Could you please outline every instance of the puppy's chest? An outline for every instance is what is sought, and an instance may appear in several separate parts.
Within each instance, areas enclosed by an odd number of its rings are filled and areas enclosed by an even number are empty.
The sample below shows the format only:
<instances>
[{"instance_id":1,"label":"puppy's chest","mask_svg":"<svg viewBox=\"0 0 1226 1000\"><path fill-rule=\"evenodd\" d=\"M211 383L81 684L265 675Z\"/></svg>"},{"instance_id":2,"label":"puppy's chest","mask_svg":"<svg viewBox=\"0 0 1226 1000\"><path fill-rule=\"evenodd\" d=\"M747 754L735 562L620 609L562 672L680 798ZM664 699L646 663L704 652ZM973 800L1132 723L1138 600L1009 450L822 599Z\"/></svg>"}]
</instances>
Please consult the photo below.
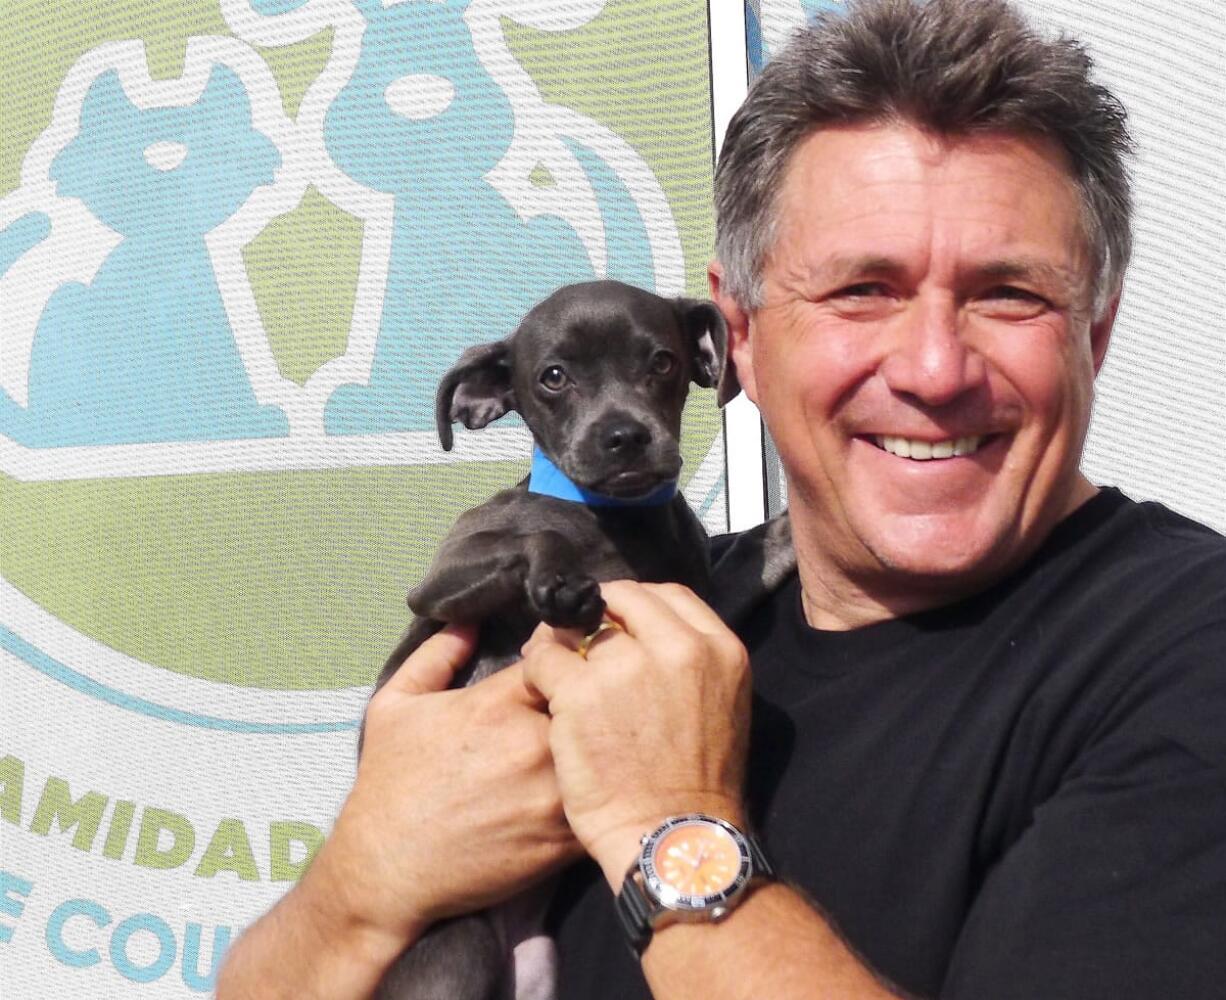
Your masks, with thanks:
<instances>
[{"instance_id":1,"label":"puppy's chest","mask_svg":"<svg viewBox=\"0 0 1226 1000\"><path fill-rule=\"evenodd\" d=\"M631 579L643 582L673 582L685 584L703 595L709 587L710 572L705 533L682 500L664 507L647 509L615 509L585 508L572 515L572 522L567 527L579 560L578 569L601 582L618 579Z\"/></svg>"},{"instance_id":2,"label":"puppy's chest","mask_svg":"<svg viewBox=\"0 0 1226 1000\"><path fill-rule=\"evenodd\" d=\"M482 621L479 647L469 684L518 660L519 650L543 617L528 595L532 589L548 583L549 576L566 577L566 587L582 586L583 578L598 583L627 579L651 583L674 582L683 584L706 597L710 576L705 533L681 500L664 508L603 510L552 502L531 505L533 509L512 520L512 508L497 513L507 516L506 529L517 535L525 553L535 553L522 561L524 586ZM566 539L562 547L532 544L531 535Z\"/></svg>"},{"instance_id":3,"label":"puppy's chest","mask_svg":"<svg viewBox=\"0 0 1226 1000\"><path fill-rule=\"evenodd\" d=\"M705 595L709 587L710 571L706 550L705 538L688 539L689 544L680 544L674 534L659 535L651 532L632 532L618 539L608 541L606 550L587 570L593 577L602 582L618 579L629 579L651 583L674 582L686 585L701 595Z\"/></svg>"}]
</instances>

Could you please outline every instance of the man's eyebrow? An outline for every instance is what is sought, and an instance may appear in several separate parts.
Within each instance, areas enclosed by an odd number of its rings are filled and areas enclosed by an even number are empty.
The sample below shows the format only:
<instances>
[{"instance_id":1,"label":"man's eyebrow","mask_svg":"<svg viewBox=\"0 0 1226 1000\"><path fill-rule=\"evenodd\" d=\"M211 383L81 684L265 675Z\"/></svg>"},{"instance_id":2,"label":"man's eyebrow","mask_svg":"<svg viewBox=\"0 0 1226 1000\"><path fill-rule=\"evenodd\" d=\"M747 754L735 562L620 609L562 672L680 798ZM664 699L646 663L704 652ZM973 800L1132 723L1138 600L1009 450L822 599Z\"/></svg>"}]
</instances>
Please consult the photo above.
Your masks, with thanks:
<instances>
[{"instance_id":1,"label":"man's eyebrow","mask_svg":"<svg viewBox=\"0 0 1226 1000\"><path fill-rule=\"evenodd\" d=\"M814 272L824 280L837 284L850 279L871 275L885 277L891 277L905 273L906 267L899 261L885 256L871 254L849 255L838 254L825 258L818 262Z\"/></svg>"},{"instance_id":2,"label":"man's eyebrow","mask_svg":"<svg viewBox=\"0 0 1226 1000\"><path fill-rule=\"evenodd\" d=\"M986 281L1033 280L1045 285L1071 290L1078 284L1078 276L1066 268L1046 261L1030 257L1017 257L990 261L968 269L968 275Z\"/></svg>"}]
</instances>

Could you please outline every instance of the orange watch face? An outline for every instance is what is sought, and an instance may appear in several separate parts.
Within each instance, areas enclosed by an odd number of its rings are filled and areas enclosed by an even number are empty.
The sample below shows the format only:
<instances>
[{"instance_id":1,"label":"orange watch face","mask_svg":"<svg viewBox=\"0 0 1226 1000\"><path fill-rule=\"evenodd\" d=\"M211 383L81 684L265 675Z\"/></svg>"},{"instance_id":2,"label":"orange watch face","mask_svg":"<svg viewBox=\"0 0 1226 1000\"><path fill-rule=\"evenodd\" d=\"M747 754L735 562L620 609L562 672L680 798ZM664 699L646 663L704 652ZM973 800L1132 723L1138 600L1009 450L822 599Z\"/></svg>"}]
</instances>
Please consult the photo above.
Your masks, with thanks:
<instances>
[{"instance_id":1,"label":"orange watch face","mask_svg":"<svg viewBox=\"0 0 1226 1000\"><path fill-rule=\"evenodd\" d=\"M692 896L707 896L724 892L732 885L738 874L742 861L738 846L730 834L719 828L706 824L684 824L667 833L659 842L654 853L655 870L662 881L681 894Z\"/></svg>"}]
</instances>

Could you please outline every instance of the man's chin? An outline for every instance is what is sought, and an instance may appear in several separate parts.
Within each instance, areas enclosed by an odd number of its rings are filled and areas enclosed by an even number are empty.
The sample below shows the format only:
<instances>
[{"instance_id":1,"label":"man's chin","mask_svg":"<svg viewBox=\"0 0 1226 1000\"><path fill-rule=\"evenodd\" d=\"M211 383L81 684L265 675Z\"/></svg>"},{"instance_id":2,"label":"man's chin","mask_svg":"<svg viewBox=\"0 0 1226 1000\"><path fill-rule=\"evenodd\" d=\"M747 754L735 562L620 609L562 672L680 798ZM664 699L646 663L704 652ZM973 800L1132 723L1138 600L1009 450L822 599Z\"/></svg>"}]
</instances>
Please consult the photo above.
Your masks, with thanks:
<instances>
[{"instance_id":1,"label":"man's chin","mask_svg":"<svg viewBox=\"0 0 1226 1000\"><path fill-rule=\"evenodd\" d=\"M879 565L895 577L902 576L920 586L930 586L942 590L959 591L977 586L1009 569L1009 561L1005 556L1007 532L987 531L956 518L910 518L906 519L909 523L894 531L870 531L861 537Z\"/></svg>"}]
</instances>

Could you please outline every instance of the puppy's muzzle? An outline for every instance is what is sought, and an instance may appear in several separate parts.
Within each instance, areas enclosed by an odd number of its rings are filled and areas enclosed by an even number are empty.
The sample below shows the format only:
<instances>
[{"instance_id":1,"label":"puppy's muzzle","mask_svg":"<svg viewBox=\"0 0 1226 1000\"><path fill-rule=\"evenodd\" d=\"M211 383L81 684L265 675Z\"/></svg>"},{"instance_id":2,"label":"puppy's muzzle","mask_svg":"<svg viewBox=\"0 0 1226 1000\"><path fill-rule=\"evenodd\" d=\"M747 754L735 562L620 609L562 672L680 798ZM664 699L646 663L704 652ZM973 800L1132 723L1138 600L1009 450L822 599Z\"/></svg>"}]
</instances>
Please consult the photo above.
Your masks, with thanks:
<instances>
[{"instance_id":1,"label":"puppy's muzzle","mask_svg":"<svg viewBox=\"0 0 1226 1000\"><path fill-rule=\"evenodd\" d=\"M652 441L651 431L640 422L622 418L615 421L601 428L600 435L601 444L604 450L622 461L630 461L643 454Z\"/></svg>"}]
</instances>

